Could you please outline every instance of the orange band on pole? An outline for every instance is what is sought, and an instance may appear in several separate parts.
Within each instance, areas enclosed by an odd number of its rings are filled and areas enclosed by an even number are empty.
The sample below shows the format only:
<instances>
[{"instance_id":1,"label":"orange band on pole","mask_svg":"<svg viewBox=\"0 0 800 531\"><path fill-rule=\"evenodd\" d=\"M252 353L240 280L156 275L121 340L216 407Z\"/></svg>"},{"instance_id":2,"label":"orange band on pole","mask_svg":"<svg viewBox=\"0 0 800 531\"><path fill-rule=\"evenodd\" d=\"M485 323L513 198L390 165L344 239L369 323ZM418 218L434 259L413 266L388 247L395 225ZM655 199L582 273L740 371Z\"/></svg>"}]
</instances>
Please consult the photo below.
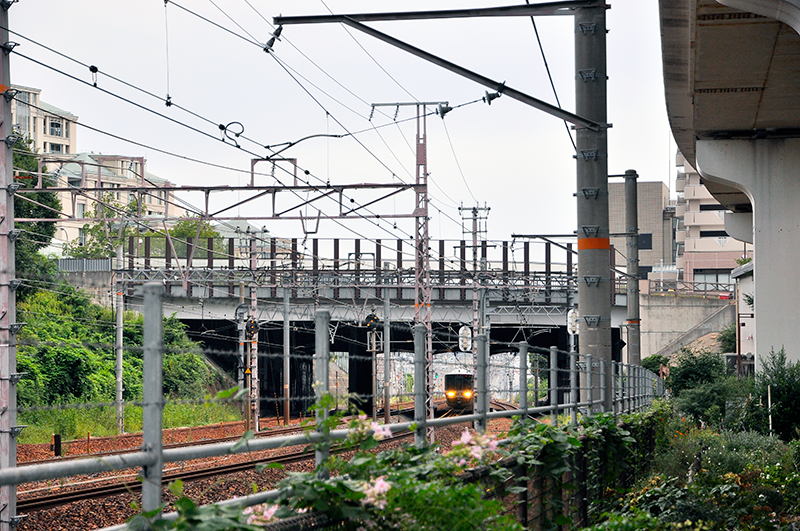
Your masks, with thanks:
<instances>
[{"instance_id":1,"label":"orange band on pole","mask_svg":"<svg viewBox=\"0 0 800 531\"><path fill-rule=\"evenodd\" d=\"M610 238L583 238L578 240L578 250L582 250L601 249L606 250L610 249Z\"/></svg>"},{"instance_id":2,"label":"orange band on pole","mask_svg":"<svg viewBox=\"0 0 800 531\"><path fill-rule=\"evenodd\" d=\"M4 92L9 89L9 87L3 84L0 84L0 92Z\"/></svg>"}]
</instances>

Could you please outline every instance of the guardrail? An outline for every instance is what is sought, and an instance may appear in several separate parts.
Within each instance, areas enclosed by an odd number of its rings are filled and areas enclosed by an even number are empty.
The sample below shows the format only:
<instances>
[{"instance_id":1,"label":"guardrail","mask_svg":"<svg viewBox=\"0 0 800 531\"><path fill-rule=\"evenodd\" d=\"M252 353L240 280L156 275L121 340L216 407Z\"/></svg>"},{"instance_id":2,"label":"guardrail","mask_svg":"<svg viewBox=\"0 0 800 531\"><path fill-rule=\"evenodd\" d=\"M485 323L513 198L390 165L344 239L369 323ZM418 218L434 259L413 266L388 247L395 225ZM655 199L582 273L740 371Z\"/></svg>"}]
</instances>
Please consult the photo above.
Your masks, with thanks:
<instances>
[{"instance_id":1,"label":"guardrail","mask_svg":"<svg viewBox=\"0 0 800 531\"><path fill-rule=\"evenodd\" d=\"M639 366L604 361L577 353L531 347L526 342L516 343L519 363L519 389L527 391L529 378L533 374L537 403L529 406L527 392L519 392L519 409L493 412L489 409L490 390L488 376L488 336L477 336L476 399L473 415L433 419L427 415L430 395L426 379L425 326L417 325L414 329L414 389L415 407L414 422L389 424L392 433L414 431L416 445L426 444L428 428L474 423L479 432L485 430L489 419L522 415L550 415L550 424L557 425L559 414L569 414L571 423L576 423L578 414L589 415L603 411L604 398L611 385L613 413L633 412L647 407L655 397L663 395L663 383L655 374ZM322 442L345 439L349 432L345 429L263 439L253 439L242 445L232 442L168 449L163 449L162 417L164 398L161 392L163 351L162 312L163 284L149 283L144 286L144 346L143 451L136 453L10 468L0 470L0 485L12 485L138 467L142 467L142 507L145 512L156 509L161 503L163 465L167 463ZM314 357L315 381L323 383L316 388L317 397L329 393L330 338L329 333L330 315L329 311L317 311L315 322L316 345ZM245 506L255 505L275 498L277 491L269 491L221 503ZM538 383L544 373L547 377L546 401L538 400L539 392ZM327 457L328 451L325 446L315 454L317 465ZM529 347L535 354L533 367L529 368ZM113 526L104 531L121 530L126 526ZM167 514L165 518L175 518L176 514Z\"/></svg>"}]
</instances>

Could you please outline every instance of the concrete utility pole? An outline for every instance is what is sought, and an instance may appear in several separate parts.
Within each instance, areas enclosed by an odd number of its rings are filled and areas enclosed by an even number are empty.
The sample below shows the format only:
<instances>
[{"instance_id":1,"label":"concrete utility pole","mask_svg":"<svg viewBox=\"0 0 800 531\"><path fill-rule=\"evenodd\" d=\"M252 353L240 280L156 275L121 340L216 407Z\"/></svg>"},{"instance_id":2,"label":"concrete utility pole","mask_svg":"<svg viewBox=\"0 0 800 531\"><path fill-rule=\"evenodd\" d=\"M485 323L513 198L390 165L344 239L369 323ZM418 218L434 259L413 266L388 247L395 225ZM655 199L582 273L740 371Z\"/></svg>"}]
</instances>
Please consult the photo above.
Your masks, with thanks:
<instances>
[{"instance_id":1,"label":"concrete utility pole","mask_svg":"<svg viewBox=\"0 0 800 531\"><path fill-rule=\"evenodd\" d=\"M17 436L21 428L16 425L17 416L16 387L19 376L16 371L16 355L15 334L18 328L16 321L15 295L10 285L15 276L15 259L14 240L17 234L14 228L14 197L12 193L0 194L0 469L16 467L17 455ZM8 190L13 181L13 133L10 101L0 97L2 108L2 122L0 126L0 137L5 140L0 147L0 174L3 189ZM16 514L16 485L2 485L0 489L0 531L9 531L17 526L19 519ZM9 53L0 53L0 89L5 92L11 89ZM9 28L8 10L12 4L8 2L1 2L0 10L0 43L9 42Z\"/></svg>"},{"instance_id":2,"label":"concrete utility pole","mask_svg":"<svg viewBox=\"0 0 800 531\"><path fill-rule=\"evenodd\" d=\"M288 276L284 278L283 293L283 375L284 421L285 425L289 425L290 413L290 334L290 294L291 290L289 286L291 278Z\"/></svg>"},{"instance_id":3,"label":"concrete utility pole","mask_svg":"<svg viewBox=\"0 0 800 531\"><path fill-rule=\"evenodd\" d=\"M628 340L627 345L628 363L635 365L641 365L640 340L639 283L638 208L637 174L635 170L626 170L625 177L626 221L627 243L627 272L629 276L627 280L627 320Z\"/></svg>"},{"instance_id":4,"label":"concrete utility pole","mask_svg":"<svg viewBox=\"0 0 800 531\"><path fill-rule=\"evenodd\" d=\"M118 245L116 249L116 272L115 276L116 306L116 400L116 412L117 434L124 434L123 378L123 345L124 301L122 277L122 270L124 266L123 245Z\"/></svg>"},{"instance_id":5,"label":"concrete utility pole","mask_svg":"<svg viewBox=\"0 0 800 531\"><path fill-rule=\"evenodd\" d=\"M256 432L260 430L259 421L259 417L260 413L259 409L260 393L258 353L258 329L257 329L251 340L250 349L250 408L252 412L252 424L251 428ZM253 281L250 285L250 317L257 320L257 285ZM256 256L256 240L253 236L250 241L250 265L251 271L255 271L257 267Z\"/></svg>"},{"instance_id":6,"label":"concrete utility pole","mask_svg":"<svg viewBox=\"0 0 800 531\"><path fill-rule=\"evenodd\" d=\"M599 124L599 130L581 126L576 126L577 189L578 285L580 349L582 354L593 356L595 362L602 360L609 366L611 361L611 336L609 284L610 245L608 201L608 182L606 33L606 5L587 7L579 7L574 10L576 83L576 114ZM599 396L601 386L593 386L593 397L602 400L605 411L611 411L612 399L611 371L606 371L605 391L603 398Z\"/></svg>"},{"instance_id":7,"label":"concrete utility pole","mask_svg":"<svg viewBox=\"0 0 800 531\"><path fill-rule=\"evenodd\" d=\"M391 366L390 351L391 353L391 339L390 335L391 329L390 301L388 287L382 291L385 297L384 302L383 344L384 354L384 419L386 425L391 422L390 386Z\"/></svg>"}]
</instances>

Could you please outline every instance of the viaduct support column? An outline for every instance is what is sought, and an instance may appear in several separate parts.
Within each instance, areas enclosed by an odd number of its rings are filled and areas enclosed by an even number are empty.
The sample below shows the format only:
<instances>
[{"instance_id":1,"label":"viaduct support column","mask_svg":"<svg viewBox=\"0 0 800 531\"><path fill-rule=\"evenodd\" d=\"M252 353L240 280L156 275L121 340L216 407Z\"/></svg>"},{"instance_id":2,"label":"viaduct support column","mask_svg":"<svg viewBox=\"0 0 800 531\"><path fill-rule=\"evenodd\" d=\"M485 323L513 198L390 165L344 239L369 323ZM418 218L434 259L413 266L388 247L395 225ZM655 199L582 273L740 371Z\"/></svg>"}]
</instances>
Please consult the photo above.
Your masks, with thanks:
<instances>
[{"instance_id":1,"label":"viaduct support column","mask_svg":"<svg viewBox=\"0 0 800 531\"><path fill-rule=\"evenodd\" d=\"M611 360L611 303L609 293L609 275L610 254L608 196L607 102L606 93L607 78L606 59L606 8L602 7L576 8L575 17L576 115L598 122L602 126L597 132L582 126L576 127L577 199L578 291L580 348L581 354L593 356L594 363L602 359L609 367ZM606 372L606 385L593 386L592 392L596 398L600 398L599 389L606 389L603 399L606 411L610 411L612 403L611 371Z\"/></svg>"},{"instance_id":2,"label":"viaduct support column","mask_svg":"<svg viewBox=\"0 0 800 531\"><path fill-rule=\"evenodd\" d=\"M800 138L783 139L721 140L698 140L697 145L697 169L704 179L743 191L750 199L752 206L752 233L737 233L726 216L726 230L745 242L751 234L756 256L754 263L755 341L756 369L760 368L760 357L785 347L788 360L800 362L800 327L797 322L797 312L792 310L800 299L800 285L797 268L800 263L800 211L796 202L800 194ZM750 213L742 212L731 216L746 221Z\"/></svg>"}]
</instances>

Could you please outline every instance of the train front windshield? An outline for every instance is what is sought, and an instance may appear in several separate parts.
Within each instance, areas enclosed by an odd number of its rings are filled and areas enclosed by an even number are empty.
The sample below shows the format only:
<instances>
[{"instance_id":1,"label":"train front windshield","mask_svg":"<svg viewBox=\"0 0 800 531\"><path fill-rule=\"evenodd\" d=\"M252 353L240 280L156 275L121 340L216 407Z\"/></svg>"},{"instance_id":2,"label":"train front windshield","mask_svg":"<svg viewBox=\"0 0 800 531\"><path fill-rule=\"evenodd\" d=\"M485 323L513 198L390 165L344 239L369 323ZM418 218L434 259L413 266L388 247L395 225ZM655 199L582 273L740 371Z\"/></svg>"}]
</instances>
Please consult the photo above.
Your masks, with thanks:
<instances>
[{"instance_id":1,"label":"train front windshield","mask_svg":"<svg viewBox=\"0 0 800 531\"><path fill-rule=\"evenodd\" d=\"M445 376L445 392L447 404L452 407L466 407L471 405L474 396L473 383L473 374L449 374Z\"/></svg>"}]
</instances>

